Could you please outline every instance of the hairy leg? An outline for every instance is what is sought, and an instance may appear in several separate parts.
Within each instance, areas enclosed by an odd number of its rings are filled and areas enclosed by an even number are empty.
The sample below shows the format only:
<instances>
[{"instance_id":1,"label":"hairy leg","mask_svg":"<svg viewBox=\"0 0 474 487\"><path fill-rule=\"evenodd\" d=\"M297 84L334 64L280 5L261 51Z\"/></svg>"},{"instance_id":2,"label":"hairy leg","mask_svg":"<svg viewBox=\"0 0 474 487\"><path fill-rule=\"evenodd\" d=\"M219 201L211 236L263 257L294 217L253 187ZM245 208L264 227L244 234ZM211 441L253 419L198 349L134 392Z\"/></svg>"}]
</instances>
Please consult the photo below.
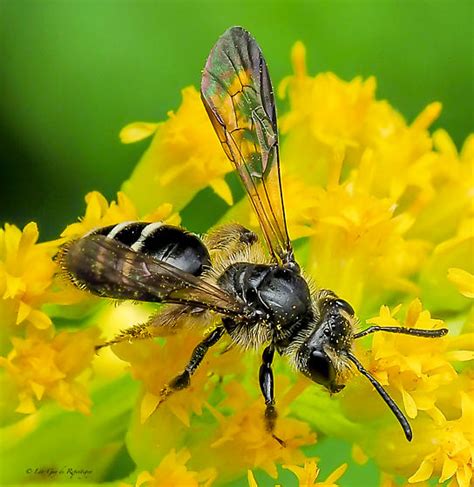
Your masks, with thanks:
<instances>
[{"instance_id":1,"label":"hairy leg","mask_svg":"<svg viewBox=\"0 0 474 487\"><path fill-rule=\"evenodd\" d=\"M96 346L95 349L97 351L105 347L113 345L119 343L123 341L129 341L129 342L137 340L152 338L154 336L150 333L148 322L143 324L138 324L120 332L117 336L110 340L102 344Z\"/></svg>"}]
</instances>

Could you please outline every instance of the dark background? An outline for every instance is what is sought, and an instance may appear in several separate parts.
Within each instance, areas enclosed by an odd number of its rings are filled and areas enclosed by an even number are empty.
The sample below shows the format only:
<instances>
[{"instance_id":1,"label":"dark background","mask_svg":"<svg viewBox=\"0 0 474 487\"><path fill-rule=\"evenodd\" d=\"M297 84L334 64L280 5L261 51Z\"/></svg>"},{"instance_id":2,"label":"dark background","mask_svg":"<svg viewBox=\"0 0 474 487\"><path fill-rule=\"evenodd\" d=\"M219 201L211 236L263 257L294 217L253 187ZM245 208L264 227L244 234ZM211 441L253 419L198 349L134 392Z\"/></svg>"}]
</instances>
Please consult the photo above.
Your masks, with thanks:
<instances>
[{"instance_id":1,"label":"dark background","mask_svg":"<svg viewBox=\"0 0 474 487\"><path fill-rule=\"evenodd\" d=\"M438 100L443 103L442 117L434 126L446 128L459 146L473 127L473 2L456 0L444 1L238 1L118 1L0 0L0 144L1 158L0 223L7 221L21 226L33 219L40 224L42 239L52 238L84 211L83 195L94 188L111 198L130 173L148 143L121 145L117 136L121 126L136 120L157 121L165 119L167 111L179 107L181 88L191 84L198 86L202 67L211 47L221 33L230 25L242 25L252 32L264 50L275 85L291 70L289 55L293 42L301 38L307 46L310 74L330 70L347 81L357 75L378 77L378 98L386 98L410 121L430 102Z\"/></svg>"}]
</instances>

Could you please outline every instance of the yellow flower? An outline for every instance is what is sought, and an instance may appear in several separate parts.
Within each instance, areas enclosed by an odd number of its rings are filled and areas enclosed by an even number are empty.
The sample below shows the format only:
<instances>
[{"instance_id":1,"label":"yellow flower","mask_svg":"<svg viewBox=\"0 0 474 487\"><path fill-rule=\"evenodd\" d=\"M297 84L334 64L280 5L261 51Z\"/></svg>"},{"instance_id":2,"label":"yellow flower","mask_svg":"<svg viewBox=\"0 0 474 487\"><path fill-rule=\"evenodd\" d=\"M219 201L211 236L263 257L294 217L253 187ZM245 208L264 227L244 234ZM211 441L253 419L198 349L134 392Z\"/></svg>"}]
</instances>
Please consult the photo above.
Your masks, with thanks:
<instances>
[{"instance_id":1,"label":"yellow flower","mask_svg":"<svg viewBox=\"0 0 474 487\"><path fill-rule=\"evenodd\" d=\"M432 143L427 129L439 114L441 108L439 103L430 104L409 127L401 116L385 101L375 100L375 80L371 77L364 81L358 77L347 83L331 73L319 74L313 78L307 75L305 61L305 49L301 43L296 43L292 51L292 58L295 74L283 80L279 88L281 98L287 94L290 104L290 111L281 117L281 132L286 135L282 149L285 170L303 176L308 182L324 185L331 181L333 175L335 155L342 152L343 160L342 175L344 179L349 177L353 168L364 169L363 160L368 149L377 163L377 171L364 171L366 189L379 197L389 197L392 201L406 200L409 195L405 192L415 190L416 199L424 199L417 193L431 190L430 170L426 159L431 153Z\"/></svg>"},{"instance_id":2,"label":"yellow flower","mask_svg":"<svg viewBox=\"0 0 474 487\"><path fill-rule=\"evenodd\" d=\"M79 222L68 225L66 229L62 232L61 236L69 239L78 238L93 229L127 221L161 221L171 224L177 225L180 221L179 217L176 213L172 213L172 207L169 203L165 203L140 218L135 206L126 194L122 192L117 192L117 202L113 201L109 204L103 195L96 191L87 194L85 200L87 205L84 217Z\"/></svg>"},{"instance_id":3,"label":"yellow flower","mask_svg":"<svg viewBox=\"0 0 474 487\"><path fill-rule=\"evenodd\" d=\"M474 201L474 135L468 136L459 155L453 142L447 133L440 129L433 134L433 145L435 150L425 158L425 168L423 172L427 182L427 189L417 209L417 218L409 233L410 237L423 238L438 243L453 237L457 233L459 234L463 225L467 224L466 229L472 230L472 223L468 223L472 217Z\"/></svg>"},{"instance_id":4,"label":"yellow flower","mask_svg":"<svg viewBox=\"0 0 474 487\"><path fill-rule=\"evenodd\" d=\"M173 449L162 459L159 465L151 474L147 471L139 473L134 487L209 487L215 478L215 473L213 469L208 469L198 472L190 470L186 467L186 463L190 460L191 456L188 450L184 448L177 452ZM120 487L131 487L131 484L120 483Z\"/></svg>"},{"instance_id":5,"label":"yellow flower","mask_svg":"<svg viewBox=\"0 0 474 487\"><path fill-rule=\"evenodd\" d=\"M359 440L362 444L364 452L373 457L384 471L408 476L414 473L409 481L418 482L426 480L432 475L440 475L444 481L458 471L460 477L465 478L472 466L468 445L473 445L472 424L472 382L464 372L457 372L452 363L474 359L473 345L474 335L447 336L440 339L426 339L388 333L376 333L373 338L369 361L365 366L379 381L402 407L411 421L415 433L412 444L407 444L393 418L390 423L377 421L377 417L390 415L382 401L368 401L369 394L375 394L367 382L358 377L349 383L341 400L347 416L358 421L371 421L378 425L367 434L367 428L362 429ZM420 300L415 300L409 305L403 325L395 316L401 308L390 311L385 305L381 308L379 316L367 321L371 324L385 326L401 326L428 329L435 329L441 327L442 321L432 319L428 311L422 311ZM450 459L457 457L456 469ZM469 481L458 485L469 485Z\"/></svg>"},{"instance_id":6,"label":"yellow flower","mask_svg":"<svg viewBox=\"0 0 474 487\"><path fill-rule=\"evenodd\" d=\"M89 367L94 356L94 347L97 343L99 331L96 327L81 331L69 332L62 332L56 335L49 331L30 331L25 338L12 338L13 348L7 358L0 357L0 365L4 367L17 388L19 401L16 411L21 413L28 414L36 411L36 404L49 398L57 402L64 408L68 410L77 410L85 414L89 413L91 404L84 387L80 381L80 375Z\"/></svg>"},{"instance_id":7,"label":"yellow flower","mask_svg":"<svg viewBox=\"0 0 474 487\"><path fill-rule=\"evenodd\" d=\"M326 480L321 482L315 482L321 470L317 466L319 459L314 460L306 460L303 467L296 465L282 465L283 468L291 471L297 478L299 487L313 487L317 486L324 487L337 487L336 481L343 475L347 468L348 464L343 464L330 474ZM248 479L249 487L258 487L258 485L252 471L248 469ZM276 487L280 487L279 483Z\"/></svg>"},{"instance_id":8,"label":"yellow flower","mask_svg":"<svg viewBox=\"0 0 474 487\"><path fill-rule=\"evenodd\" d=\"M428 480L434 475L439 477L439 483L451 479L447 487L469 487L473 476L474 456L474 402L473 395L461 392L461 417L455 420L447 421L440 427L433 427L433 423L424 423L424 429L420 428L420 433L427 436L434 447L434 451L426 454L418 469L409 479L410 483Z\"/></svg>"},{"instance_id":9,"label":"yellow flower","mask_svg":"<svg viewBox=\"0 0 474 487\"><path fill-rule=\"evenodd\" d=\"M348 464L343 464L330 474L326 480L321 482L316 482L320 472L318 465L318 460L306 460L303 467L295 465L283 465L283 468L287 469L294 473L298 479L299 483L299 487L311 487L315 486L328 487L337 487L336 481L343 475L347 468Z\"/></svg>"},{"instance_id":10,"label":"yellow flower","mask_svg":"<svg viewBox=\"0 0 474 487\"><path fill-rule=\"evenodd\" d=\"M422 288L422 297L425 305L430 307L434 311L447 311L445 310L458 311L464 310L471 304L468 298L458 292L449 279L449 269L454 268L462 269L466 273L470 273L474 272L474 222L468 219L465 224L462 224L454 236L439 243L434 249L431 256L424 265L420 278L420 285ZM463 274L465 280L467 276Z\"/></svg>"},{"instance_id":11,"label":"yellow flower","mask_svg":"<svg viewBox=\"0 0 474 487\"><path fill-rule=\"evenodd\" d=\"M406 335L381 332L374 334L370 354L370 361L367 365L368 370L385 386L390 385L390 391L397 391L394 398L401 398L405 411L409 418L416 418L420 410L424 411L436 421L441 422L445 417L436 405L440 386L449 384L456 379L457 375L455 370L448 359L447 351L450 337L434 339L418 338ZM408 307L404 324L395 318L400 308L390 311L388 307L382 306L378 317L367 320L369 324L384 326L402 326L410 328L435 329L442 327L442 322L431 318L429 311L423 311L420 300L414 300ZM456 359L463 358L470 359L456 354L449 357ZM370 385L362 386L363 390L367 389Z\"/></svg>"},{"instance_id":12,"label":"yellow flower","mask_svg":"<svg viewBox=\"0 0 474 487\"><path fill-rule=\"evenodd\" d=\"M348 83L343 81L332 73L319 74L314 78L309 78L306 73L305 58L305 49L302 43L296 43L292 51L292 59L295 75L284 79L279 87L279 97L285 97L287 90L290 103L290 111L281 117L281 129L283 133L297 134L300 129L307 127L306 133L323 144L330 146L339 143L349 147L357 146L361 131L375 91L375 79L371 77L365 81L358 77ZM339 113L340 117L334 117L334 113Z\"/></svg>"},{"instance_id":13,"label":"yellow flower","mask_svg":"<svg viewBox=\"0 0 474 487\"><path fill-rule=\"evenodd\" d=\"M182 90L182 104L176 113L168 112L168 121L155 125L145 125L141 122L129 125L122 130L121 135L122 140L127 142L139 139L137 135L151 134L156 131L150 146L144 155L128 181L124 183L123 190L134 202L141 212L148 212L155 206L157 193L180 211L192 199L196 192L209 186L225 201L230 205L232 204L232 194L223 176L233 170L221 147L209 121L198 92L193 86Z\"/></svg>"},{"instance_id":14,"label":"yellow flower","mask_svg":"<svg viewBox=\"0 0 474 487\"><path fill-rule=\"evenodd\" d=\"M426 482L414 482L412 483L404 482L401 484L395 481L394 476L388 474L384 472L381 472L380 487L429 487L429 484Z\"/></svg>"},{"instance_id":15,"label":"yellow flower","mask_svg":"<svg viewBox=\"0 0 474 487\"><path fill-rule=\"evenodd\" d=\"M117 195L117 202L113 201L109 205L105 197L95 190L86 195L85 200L87 205L84 217L78 222L68 225L66 229L62 232L61 236L69 239L78 238L93 229L126 221L134 221L139 219L135 207L129 198L124 194L120 192Z\"/></svg>"},{"instance_id":16,"label":"yellow flower","mask_svg":"<svg viewBox=\"0 0 474 487\"><path fill-rule=\"evenodd\" d=\"M345 184L319 192L319 197L314 199L311 227L315 230L310 239L311 258L307 269L317 280L320 285L333 290L351 303L361 316L377 304L383 302L387 295L396 291L415 293L418 287L408 278L420 267L428 247L423 242L406 240L403 236L409 222L401 215L395 217L393 206L388 199L381 199L358 189L351 184Z\"/></svg>"},{"instance_id":17,"label":"yellow flower","mask_svg":"<svg viewBox=\"0 0 474 487\"><path fill-rule=\"evenodd\" d=\"M288 407L292 400L307 386L306 382L298 382L291 387L282 375L276 379L276 388L279 392L277 405L279 415L275 434L286 443L284 447L266 431L263 419L264 411L264 406L260 397L256 400L250 397L242 385L236 381L232 381L225 387L228 397L219 406L219 410L207 405L220 424L215 436L215 440L211 445L211 450L215 465L223 465L218 470L223 479L234 476L240 471L250 468L254 469L261 468L274 478L278 477L276 463L303 463L304 457L299 448L315 443L316 437L305 423L288 416ZM222 407L231 407L234 412L229 416L222 415L219 411ZM236 450L239 454L235 455Z\"/></svg>"},{"instance_id":18,"label":"yellow flower","mask_svg":"<svg viewBox=\"0 0 474 487\"><path fill-rule=\"evenodd\" d=\"M3 327L11 325L30 324L39 329L44 329L51 326L51 319L41 310L41 306L51 298L49 292L56 266L51 258L57 249L57 243L51 242L44 244L37 244L39 233L36 223L28 223L22 231L13 225L6 224L4 229L0 229L0 313Z\"/></svg>"},{"instance_id":19,"label":"yellow flower","mask_svg":"<svg viewBox=\"0 0 474 487\"><path fill-rule=\"evenodd\" d=\"M176 376L183 371L188 362L195 347L202 339L202 334L182 329L179 334L167 337L165 345L161 345L151 340L144 340L132 343L121 343L112 347L118 357L130 363L132 375L143 383L144 391L140 408L140 417L142 424L150 418L154 424L159 424L161 415L169 411L186 426L190 426L190 417L192 413L200 415L204 404L209 394L209 388L215 385L215 381L208 379L210 373L219 375L229 371L228 361L233 362L233 372L239 372L239 357L235 350L226 354L216 356L212 351L208 353L192 378L190 387L169 396L164 402L160 404L161 394L162 389Z\"/></svg>"}]
</instances>

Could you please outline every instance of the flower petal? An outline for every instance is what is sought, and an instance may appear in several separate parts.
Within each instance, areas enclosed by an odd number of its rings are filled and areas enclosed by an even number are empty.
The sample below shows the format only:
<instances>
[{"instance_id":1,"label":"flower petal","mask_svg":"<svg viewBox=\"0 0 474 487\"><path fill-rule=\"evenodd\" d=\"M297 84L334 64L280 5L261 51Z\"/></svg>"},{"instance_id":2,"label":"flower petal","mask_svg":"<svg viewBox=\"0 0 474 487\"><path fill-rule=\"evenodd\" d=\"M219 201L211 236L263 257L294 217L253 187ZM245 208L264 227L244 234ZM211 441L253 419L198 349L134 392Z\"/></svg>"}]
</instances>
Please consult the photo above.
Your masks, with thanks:
<instances>
[{"instance_id":1,"label":"flower petal","mask_svg":"<svg viewBox=\"0 0 474 487\"><path fill-rule=\"evenodd\" d=\"M454 284L458 289L460 293L469 298L474 298L474 275L462 269L458 268L448 268L448 280Z\"/></svg>"},{"instance_id":2,"label":"flower petal","mask_svg":"<svg viewBox=\"0 0 474 487\"><path fill-rule=\"evenodd\" d=\"M424 459L417 471L408 479L409 483L414 483L424 481L429 479L433 473L434 465L432 461L428 459Z\"/></svg>"},{"instance_id":3,"label":"flower petal","mask_svg":"<svg viewBox=\"0 0 474 487\"><path fill-rule=\"evenodd\" d=\"M144 139L153 135L156 131L159 125L158 123L142 122L134 122L127 125L121 129L119 136L122 143L127 144L136 142Z\"/></svg>"},{"instance_id":4,"label":"flower petal","mask_svg":"<svg viewBox=\"0 0 474 487\"><path fill-rule=\"evenodd\" d=\"M146 392L142 399L140 407L140 418L141 424L145 423L158 406L159 401L159 397L151 393Z\"/></svg>"},{"instance_id":5,"label":"flower petal","mask_svg":"<svg viewBox=\"0 0 474 487\"><path fill-rule=\"evenodd\" d=\"M418 411L418 409L415 401L413 398L406 390L402 389L402 396L405 410L407 414L410 418L416 418Z\"/></svg>"},{"instance_id":6,"label":"flower petal","mask_svg":"<svg viewBox=\"0 0 474 487\"><path fill-rule=\"evenodd\" d=\"M325 482L327 484L333 484L344 474L348 467L348 463L344 463L328 476Z\"/></svg>"},{"instance_id":7,"label":"flower petal","mask_svg":"<svg viewBox=\"0 0 474 487\"><path fill-rule=\"evenodd\" d=\"M250 470L247 471L247 476L249 487L258 487L258 485L256 481L252 471Z\"/></svg>"},{"instance_id":8,"label":"flower petal","mask_svg":"<svg viewBox=\"0 0 474 487\"><path fill-rule=\"evenodd\" d=\"M443 464L441 475L439 481L440 484L450 478L456 473L458 466L457 462L448 457L446 457Z\"/></svg>"}]
</instances>

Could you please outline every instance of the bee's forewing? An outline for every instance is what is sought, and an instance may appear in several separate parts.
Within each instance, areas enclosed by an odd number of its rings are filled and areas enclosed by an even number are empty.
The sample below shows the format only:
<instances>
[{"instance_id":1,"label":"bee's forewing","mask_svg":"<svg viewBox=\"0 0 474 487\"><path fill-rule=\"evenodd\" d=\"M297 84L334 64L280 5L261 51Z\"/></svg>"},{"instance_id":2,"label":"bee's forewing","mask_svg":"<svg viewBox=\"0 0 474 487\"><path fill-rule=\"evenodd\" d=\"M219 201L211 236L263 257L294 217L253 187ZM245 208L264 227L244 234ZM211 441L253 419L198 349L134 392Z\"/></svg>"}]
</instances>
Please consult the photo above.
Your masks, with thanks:
<instances>
[{"instance_id":1,"label":"bee's forewing","mask_svg":"<svg viewBox=\"0 0 474 487\"><path fill-rule=\"evenodd\" d=\"M203 71L201 93L205 107L225 152L237 170L254 208L271 253L275 261L284 263L294 259L287 230L281 183L278 143L277 119L273 91L266 63L258 45L248 32L240 27L232 27L221 36L211 51Z\"/></svg>"},{"instance_id":2,"label":"bee's forewing","mask_svg":"<svg viewBox=\"0 0 474 487\"><path fill-rule=\"evenodd\" d=\"M73 242L66 247L60 258L61 265L70 278L80 287L101 296L119 299L187 304L213 310L225 315L245 315L246 310L244 305L226 292L200 278L179 269L167 263L133 250L129 247L115 240L102 235L89 235Z\"/></svg>"}]
</instances>

